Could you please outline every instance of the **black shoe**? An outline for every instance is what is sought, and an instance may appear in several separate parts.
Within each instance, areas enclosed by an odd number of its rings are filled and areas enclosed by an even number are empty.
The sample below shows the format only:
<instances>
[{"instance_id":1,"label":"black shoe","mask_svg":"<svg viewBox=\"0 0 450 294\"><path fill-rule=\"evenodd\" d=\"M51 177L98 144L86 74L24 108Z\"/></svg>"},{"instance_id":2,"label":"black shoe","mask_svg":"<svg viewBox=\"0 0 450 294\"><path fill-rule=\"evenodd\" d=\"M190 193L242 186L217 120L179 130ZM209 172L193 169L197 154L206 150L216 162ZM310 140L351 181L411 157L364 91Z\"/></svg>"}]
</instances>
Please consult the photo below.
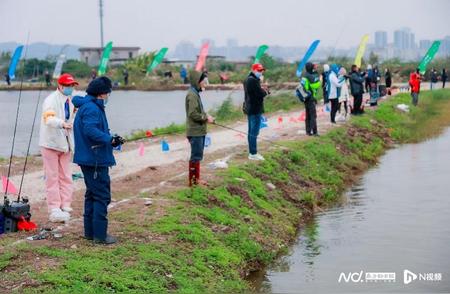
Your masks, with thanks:
<instances>
[{"instance_id":1,"label":"black shoe","mask_svg":"<svg viewBox=\"0 0 450 294\"><path fill-rule=\"evenodd\" d=\"M318 137L320 136L318 133L316 133L314 134L312 135Z\"/></svg>"},{"instance_id":2,"label":"black shoe","mask_svg":"<svg viewBox=\"0 0 450 294\"><path fill-rule=\"evenodd\" d=\"M108 236L103 240L93 238L95 239L93 239L94 243L99 244L109 245L114 244L117 242L117 238L114 237L110 235L106 235Z\"/></svg>"},{"instance_id":3,"label":"black shoe","mask_svg":"<svg viewBox=\"0 0 450 294\"><path fill-rule=\"evenodd\" d=\"M92 241L93 239L93 237L91 236L83 236L84 239Z\"/></svg>"}]
</instances>

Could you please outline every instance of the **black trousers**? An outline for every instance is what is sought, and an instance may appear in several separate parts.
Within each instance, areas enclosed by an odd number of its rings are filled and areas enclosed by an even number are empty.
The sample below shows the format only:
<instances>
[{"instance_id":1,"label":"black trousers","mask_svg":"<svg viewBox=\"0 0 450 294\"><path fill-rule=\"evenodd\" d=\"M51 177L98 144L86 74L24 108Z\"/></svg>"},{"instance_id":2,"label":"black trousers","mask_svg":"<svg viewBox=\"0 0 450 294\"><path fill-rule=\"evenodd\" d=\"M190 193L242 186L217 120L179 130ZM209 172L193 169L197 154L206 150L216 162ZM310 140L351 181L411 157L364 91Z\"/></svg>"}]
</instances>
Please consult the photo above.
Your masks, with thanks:
<instances>
[{"instance_id":1,"label":"black trousers","mask_svg":"<svg viewBox=\"0 0 450 294\"><path fill-rule=\"evenodd\" d=\"M316 134L318 133L317 128L317 122L316 103L317 103L315 99L309 98L311 99L308 99L304 102L306 115L305 122L306 133L309 135Z\"/></svg>"},{"instance_id":2,"label":"black trousers","mask_svg":"<svg viewBox=\"0 0 450 294\"><path fill-rule=\"evenodd\" d=\"M331 105L331 112L330 114L331 118L331 122L334 123L335 123L335 120L336 114L339 108L339 99L337 98L333 98L335 99L330 99Z\"/></svg>"},{"instance_id":3,"label":"black trousers","mask_svg":"<svg viewBox=\"0 0 450 294\"><path fill-rule=\"evenodd\" d=\"M353 114L362 114L362 108L361 110L362 100L362 94L356 94L358 95L353 95L354 99L353 107Z\"/></svg>"}]
</instances>

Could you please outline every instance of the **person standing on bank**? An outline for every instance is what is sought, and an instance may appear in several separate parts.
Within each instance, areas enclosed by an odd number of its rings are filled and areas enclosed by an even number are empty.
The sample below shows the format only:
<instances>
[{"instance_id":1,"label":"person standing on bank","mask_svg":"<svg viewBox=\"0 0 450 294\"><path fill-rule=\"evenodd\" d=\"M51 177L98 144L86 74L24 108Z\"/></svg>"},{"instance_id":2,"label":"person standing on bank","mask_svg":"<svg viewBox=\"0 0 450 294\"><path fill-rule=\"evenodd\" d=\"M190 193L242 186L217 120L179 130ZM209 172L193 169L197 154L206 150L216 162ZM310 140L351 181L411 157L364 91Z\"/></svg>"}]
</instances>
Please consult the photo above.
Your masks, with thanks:
<instances>
[{"instance_id":1,"label":"person standing on bank","mask_svg":"<svg viewBox=\"0 0 450 294\"><path fill-rule=\"evenodd\" d=\"M112 84L110 79L106 77L99 77L90 82L86 90L87 95L84 97L77 96L73 98L73 103L78 109L74 124L75 149L74 160L81 168L86 186L84 209L84 237L97 243L102 244L112 244L117 242L117 239L107 233L108 225L107 208L111 200L111 194L109 168L116 164L113 153L113 148L123 144L124 140L119 135L112 136L109 131L108 123L105 111L105 105L107 105L112 88Z\"/></svg>"},{"instance_id":2,"label":"person standing on bank","mask_svg":"<svg viewBox=\"0 0 450 294\"><path fill-rule=\"evenodd\" d=\"M321 87L320 79L319 75L316 70L316 65L308 61L305 66L306 74L302 77L301 82L305 90L306 91L311 93L310 97L304 101L305 113L305 131L308 136L319 136L317 126L317 114L316 110L318 89Z\"/></svg>"},{"instance_id":3,"label":"person standing on bank","mask_svg":"<svg viewBox=\"0 0 450 294\"><path fill-rule=\"evenodd\" d=\"M448 78L448 77L445 67L444 69L443 67L441 76L442 84L442 88L445 88L445 84Z\"/></svg>"},{"instance_id":4,"label":"person standing on bank","mask_svg":"<svg viewBox=\"0 0 450 294\"><path fill-rule=\"evenodd\" d=\"M345 82L345 77L339 75L339 66L335 64L331 64L331 70L329 78L330 82L330 86L329 99L331 103L331 114L330 112L331 123L335 124L336 122L335 120L336 114L339 108L339 100L341 89L341 88Z\"/></svg>"},{"instance_id":5,"label":"person standing on bank","mask_svg":"<svg viewBox=\"0 0 450 294\"><path fill-rule=\"evenodd\" d=\"M189 174L188 178L190 187L194 185L201 184L200 179L200 163L203 158L205 143L205 137L207 133L207 123L214 123L214 118L206 113L199 93L204 90L206 86L206 72L202 73L192 70L189 75L191 86L187 93L185 101L186 117L186 135L191 147L191 153L189 163Z\"/></svg>"},{"instance_id":6,"label":"person standing on bank","mask_svg":"<svg viewBox=\"0 0 450 294\"><path fill-rule=\"evenodd\" d=\"M419 105L418 104L420 89L421 78L420 74L420 70L418 67L415 72L411 73L409 83L411 90L412 104L415 106Z\"/></svg>"},{"instance_id":7,"label":"person standing on bank","mask_svg":"<svg viewBox=\"0 0 450 294\"><path fill-rule=\"evenodd\" d=\"M261 80L265 71L265 69L262 64L256 63L252 65L250 73L244 82L244 95L245 93L244 111L247 115L248 121L248 139L249 153L248 160L264 160L264 157L257 152L257 138L259 134L261 124L262 114L264 111L264 98L269 94L267 89L263 89L261 85Z\"/></svg>"},{"instance_id":8,"label":"person standing on bank","mask_svg":"<svg viewBox=\"0 0 450 294\"><path fill-rule=\"evenodd\" d=\"M433 87L434 89L438 81L438 76L437 72L434 68L431 70L430 77L430 90L433 90Z\"/></svg>"},{"instance_id":9,"label":"person standing on bank","mask_svg":"<svg viewBox=\"0 0 450 294\"><path fill-rule=\"evenodd\" d=\"M49 213L49 220L52 222L64 222L69 220L70 216L73 191L73 187L71 167L71 154L74 149L72 128L74 117L74 106L72 103L71 98L74 88L78 83L71 75L66 73L59 77L57 90L45 98L42 107L42 115L40 127L39 141L45 174L46 192L47 205Z\"/></svg>"},{"instance_id":10,"label":"person standing on bank","mask_svg":"<svg viewBox=\"0 0 450 294\"><path fill-rule=\"evenodd\" d=\"M387 68L386 67L385 74L386 91L388 95L391 95L391 89L390 89L392 85L392 76L390 70Z\"/></svg>"},{"instance_id":11,"label":"person standing on bank","mask_svg":"<svg viewBox=\"0 0 450 294\"><path fill-rule=\"evenodd\" d=\"M354 99L353 104L352 114L357 115L363 114L362 103L364 90L364 86L365 78L366 73L360 73L359 69L357 65L352 65L351 69L350 78L350 87L351 93Z\"/></svg>"}]
</instances>

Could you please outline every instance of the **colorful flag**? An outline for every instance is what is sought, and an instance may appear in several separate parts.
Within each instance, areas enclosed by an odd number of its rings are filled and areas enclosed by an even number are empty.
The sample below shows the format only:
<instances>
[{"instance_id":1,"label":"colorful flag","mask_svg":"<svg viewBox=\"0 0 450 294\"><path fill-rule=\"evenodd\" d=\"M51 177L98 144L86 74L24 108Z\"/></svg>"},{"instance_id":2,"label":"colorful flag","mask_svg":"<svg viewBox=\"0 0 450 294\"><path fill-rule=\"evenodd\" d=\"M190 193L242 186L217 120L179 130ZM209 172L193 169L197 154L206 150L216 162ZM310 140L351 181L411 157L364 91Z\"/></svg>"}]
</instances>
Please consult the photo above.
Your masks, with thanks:
<instances>
[{"instance_id":1,"label":"colorful flag","mask_svg":"<svg viewBox=\"0 0 450 294\"><path fill-rule=\"evenodd\" d=\"M110 56L113 46L112 42L108 42L103 51L102 57L99 65L98 72L98 76L101 76L105 74L106 72L107 66Z\"/></svg>"},{"instance_id":2,"label":"colorful flag","mask_svg":"<svg viewBox=\"0 0 450 294\"><path fill-rule=\"evenodd\" d=\"M164 138L161 142L161 147L163 152L169 152L170 148L169 144Z\"/></svg>"},{"instance_id":3,"label":"colorful flag","mask_svg":"<svg viewBox=\"0 0 450 294\"><path fill-rule=\"evenodd\" d=\"M429 49L426 54L422 59L418 67L421 74L423 74L426 72L426 68L429 63L431 62L435 55L438 51L441 43L440 41L434 41L432 45Z\"/></svg>"},{"instance_id":4,"label":"colorful flag","mask_svg":"<svg viewBox=\"0 0 450 294\"><path fill-rule=\"evenodd\" d=\"M15 50L9 66L8 74L11 80L14 79L15 79L15 74L16 68L19 62L23 49L24 46L23 45L19 45Z\"/></svg>"},{"instance_id":5,"label":"colorful flag","mask_svg":"<svg viewBox=\"0 0 450 294\"><path fill-rule=\"evenodd\" d=\"M353 63L359 67L361 66L362 58L364 55L367 43L369 39L369 35L367 34L362 37L356 56L354 61L355 62Z\"/></svg>"},{"instance_id":6,"label":"colorful flag","mask_svg":"<svg viewBox=\"0 0 450 294\"><path fill-rule=\"evenodd\" d=\"M147 68L147 73L150 73L154 69L163 61L164 57L168 50L169 49L165 47L161 49L160 50L154 57L152 61Z\"/></svg>"},{"instance_id":7,"label":"colorful flag","mask_svg":"<svg viewBox=\"0 0 450 294\"><path fill-rule=\"evenodd\" d=\"M303 69L310 58L316 49L320 42L320 40L314 40L306 52L304 56L300 62L297 69L296 73L297 77L301 77Z\"/></svg>"},{"instance_id":8,"label":"colorful flag","mask_svg":"<svg viewBox=\"0 0 450 294\"><path fill-rule=\"evenodd\" d=\"M4 176L2 176L2 191L3 193L12 194L17 194L18 192L16 188L13 183Z\"/></svg>"},{"instance_id":9,"label":"colorful flag","mask_svg":"<svg viewBox=\"0 0 450 294\"><path fill-rule=\"evenodd\" d=\"M260 63L260 59L261 59L265 52L269 47L266 45L263 45L259 46L259 47L255 56L254 63Z\"/></svg>"},{"instance_id":10,"label":"colorful flag","mask_svg":"<svg viewBox=\"0 0 450 294\"><path fill-rule=\"evenodd\" d=\"M195 69L196 71L201 72L203 69L206 63L206 59L208 54L209 47L209 43L204 43L201 49Z\"/></svg>"},{"instance_id":11,"label":"colorful flag","mask_svg":"<svg viewBox=\"0 0 450 294\"><path fill-rule=\"evenodd\" d=\"M139 145L138 152L139 156L144 156L145 151L144 144L141 142Z\"/></svg>"},{"instance_id":12,"label":"colorful flag","mask_svg":"<svg viewBox=\"0 0 450 294\"><path fill-rule=\"evenodd\" d=\"M53 78L56 79L60 77L62 71L62 67L65 61L65 55L63 54L61 54L58 59L53 73Z\"/></svg>"}]
</instances>

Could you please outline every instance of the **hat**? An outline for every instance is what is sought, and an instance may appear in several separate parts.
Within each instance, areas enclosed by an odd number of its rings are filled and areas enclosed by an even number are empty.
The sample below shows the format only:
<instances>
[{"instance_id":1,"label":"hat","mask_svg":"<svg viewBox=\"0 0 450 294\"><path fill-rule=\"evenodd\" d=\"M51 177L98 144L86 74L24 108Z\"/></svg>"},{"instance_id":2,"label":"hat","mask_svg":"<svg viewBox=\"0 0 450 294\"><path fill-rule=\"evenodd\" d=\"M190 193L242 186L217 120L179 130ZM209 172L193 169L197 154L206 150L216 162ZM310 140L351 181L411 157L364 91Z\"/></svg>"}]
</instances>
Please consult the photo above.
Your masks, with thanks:
<instances>
[{"instance_id":1,"label":"hat","mask_svg":"<svg viewBox=\"0 0 450 294\"><path fill-rule=\"evenodd\" d=\"M252 65L251 70L254 71L259 71L257 72L265 71L265 69L263 65L259 63L256 63Z\"/></svg>"},{"instance_id":2,"label":"hat","mask_svg":"<svg viewBox=\"0 0 450 294\"><path fill-rule=\"evenodd\" d=\"M74 85L78 85L79 84L73 77L73 76L67 73L65 73L60 76L58 80L58 84L68 86Z\"/></svg>"},{"instance_id":3,"label":"hat","mask_svg":"<svg viewBox=\"0 0 450 294\"><path fill-rule=\"evenodd\" d=\"M110 79L104 76L102 77L97 78L90 82L86 90L86 93L92 96L96 97L100 95L110 93L112 90L112 83Z\"/></svg>"}]
</instances>

